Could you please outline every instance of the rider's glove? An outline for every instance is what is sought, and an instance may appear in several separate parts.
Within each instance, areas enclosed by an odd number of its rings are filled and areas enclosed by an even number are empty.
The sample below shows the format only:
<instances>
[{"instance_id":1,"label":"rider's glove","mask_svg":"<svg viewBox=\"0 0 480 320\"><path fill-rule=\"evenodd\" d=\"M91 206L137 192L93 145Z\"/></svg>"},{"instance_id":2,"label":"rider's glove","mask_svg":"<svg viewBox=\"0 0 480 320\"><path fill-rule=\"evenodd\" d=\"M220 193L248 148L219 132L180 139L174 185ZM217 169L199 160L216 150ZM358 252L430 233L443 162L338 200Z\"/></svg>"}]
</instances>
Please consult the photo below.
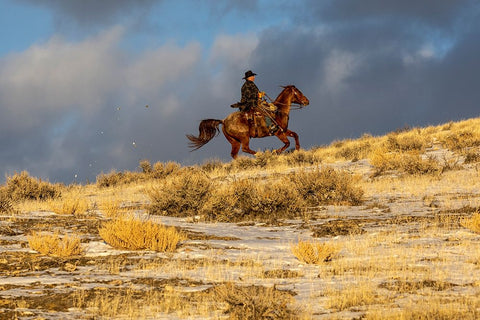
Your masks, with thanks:
<instances>
[{"instance_id":1,"label":"rider's glove","mask_svg":"<svg viewBox=\"0 0 480 320\"><path fill-rule=\"evenodd\" d=\"M259 92L258 94L258 98L261 99L265 96L265 92Z\"/></svg>"}]
</instances>

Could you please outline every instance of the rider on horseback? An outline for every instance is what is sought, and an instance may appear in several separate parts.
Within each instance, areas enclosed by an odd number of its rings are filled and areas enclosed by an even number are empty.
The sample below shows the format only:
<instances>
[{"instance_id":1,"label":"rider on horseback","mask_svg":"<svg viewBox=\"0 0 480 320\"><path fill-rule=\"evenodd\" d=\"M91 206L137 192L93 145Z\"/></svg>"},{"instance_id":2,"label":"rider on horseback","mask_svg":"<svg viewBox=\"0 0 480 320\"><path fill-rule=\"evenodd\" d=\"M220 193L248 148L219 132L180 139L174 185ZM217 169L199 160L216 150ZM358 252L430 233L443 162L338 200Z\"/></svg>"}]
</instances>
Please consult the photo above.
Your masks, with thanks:
<instances>
[{"instance_id":1,"label":"rider on horseback","mask_svg":"<svg viewBox=\"0 0 480 320\"><path fill-rule=\"evenodd\" d=\"M254 119L255 116L249 111L254 110L258 107L262 108L262 110L269 106L267 102L261 99L265 96L265 92L261 92L258 88L254 82L256 74L249 70L245 74L244 78L245 82L241 89L241 101L238 103L231 106L234 107L238 107L240 111L246 114L249 127L253 129L252 136L254 135L255 122ZM265 115L265 119L267 123L267 125L272 135L278 128L274 123L273 117L265 112L265 109L262 113Z\"/></svg>"},{"instance_id":2,"label":"rider on horseback","mask_svg":"<svg viewBox=\"0 0 480 320\"><path fill-rule=\"evenodd\" d=\"M244 78L245 82L241 89L241 98L240 105L241 103L240 111L246 112L258 106L258 102L262 95L262 94L254 82L256 74L249 70L245 74Z\"/></svg>"}]
</instances>

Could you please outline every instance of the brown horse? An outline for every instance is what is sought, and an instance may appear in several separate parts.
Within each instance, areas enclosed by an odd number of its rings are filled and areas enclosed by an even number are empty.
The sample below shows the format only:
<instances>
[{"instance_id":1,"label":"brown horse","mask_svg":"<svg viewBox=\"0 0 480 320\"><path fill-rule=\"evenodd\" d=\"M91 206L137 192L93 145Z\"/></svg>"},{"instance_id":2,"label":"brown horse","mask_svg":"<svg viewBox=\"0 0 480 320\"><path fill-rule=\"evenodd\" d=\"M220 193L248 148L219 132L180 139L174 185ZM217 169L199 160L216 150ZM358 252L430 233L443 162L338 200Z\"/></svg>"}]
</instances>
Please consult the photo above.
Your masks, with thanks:
<instances>
[{"instance_id":1,"label":"brown horse","mask_svg":"<svg viewBox=\"0 0 480 320\"><path fill-rule=\"evenodd\" d=\"M232 147L231 152L232 158L236 158L241 146L243 152L253 154L257 153L249 148L250 138L260 138L273 135L266 126L265 115L269 112L259 107L256 112L255 123L255 128L250 128L248 117L252 117L248 113L242 112L235 112L226 117L224 120L210 119L201 120L199 127L199 136L187 135L190 142L189 146L194 150L198 149L207 143L219 133L219 125L223 123L222 130L226 138ZM277 108L276 112L271 112L270 116L279 129L273 134L277 137L285 144L275 152L280 153L289 147L290 143L287 136L295 138L295 146L296 150L300 149L298 134L288 129L289 115L292 104L297 104L301 107L307 106L309 101L298 88L292 85L283 87L283 91L280 93L273 103Z\"/></svg>"}]
</instances>

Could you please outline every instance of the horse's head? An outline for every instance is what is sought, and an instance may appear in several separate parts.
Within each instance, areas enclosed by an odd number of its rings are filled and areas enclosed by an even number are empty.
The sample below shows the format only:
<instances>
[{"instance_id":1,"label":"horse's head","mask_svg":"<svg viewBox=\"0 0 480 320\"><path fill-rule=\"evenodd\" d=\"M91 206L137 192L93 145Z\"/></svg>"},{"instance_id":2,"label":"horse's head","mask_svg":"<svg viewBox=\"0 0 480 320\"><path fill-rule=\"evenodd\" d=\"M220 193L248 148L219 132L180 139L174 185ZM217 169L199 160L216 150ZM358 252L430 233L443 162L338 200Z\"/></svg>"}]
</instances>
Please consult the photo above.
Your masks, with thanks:
<instances>
[{"instance_id":1,"label":"horse's head","mask_svg":"<svg viewBox=\"0 0 480 320\"><path fill-rule=\"evenodd\" d=\"M292 98L291 103L300 105L301 106L305 106L309 105L309 99L297 88L293 85L283 87L284 91L288 91L289 94Z\"/></svg>"}]
</instances>

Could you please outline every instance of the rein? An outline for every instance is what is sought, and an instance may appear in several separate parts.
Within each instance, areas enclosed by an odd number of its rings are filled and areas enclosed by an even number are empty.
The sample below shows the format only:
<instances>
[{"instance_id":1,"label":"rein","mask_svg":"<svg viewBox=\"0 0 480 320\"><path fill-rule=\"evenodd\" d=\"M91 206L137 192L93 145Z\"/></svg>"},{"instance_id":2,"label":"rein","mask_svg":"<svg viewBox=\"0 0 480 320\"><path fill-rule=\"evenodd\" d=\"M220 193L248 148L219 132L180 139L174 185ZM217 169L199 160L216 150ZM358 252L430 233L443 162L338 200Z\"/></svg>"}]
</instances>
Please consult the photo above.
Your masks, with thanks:
<instances>
[{"instance_id":1,"label":"rein","mask_svg":"<svg viewBox=\"0 0 480 320\"><path fill-rule=\"evenodd\" d=\"M289 109L294 110L299 110L304 108L306 106L296 103L292 103L290 104L291 108ZM265 93L265 96L269 99L271 103L279 105L288 106L288 103L276 102Z\"/></svg>"}]
</instances>

